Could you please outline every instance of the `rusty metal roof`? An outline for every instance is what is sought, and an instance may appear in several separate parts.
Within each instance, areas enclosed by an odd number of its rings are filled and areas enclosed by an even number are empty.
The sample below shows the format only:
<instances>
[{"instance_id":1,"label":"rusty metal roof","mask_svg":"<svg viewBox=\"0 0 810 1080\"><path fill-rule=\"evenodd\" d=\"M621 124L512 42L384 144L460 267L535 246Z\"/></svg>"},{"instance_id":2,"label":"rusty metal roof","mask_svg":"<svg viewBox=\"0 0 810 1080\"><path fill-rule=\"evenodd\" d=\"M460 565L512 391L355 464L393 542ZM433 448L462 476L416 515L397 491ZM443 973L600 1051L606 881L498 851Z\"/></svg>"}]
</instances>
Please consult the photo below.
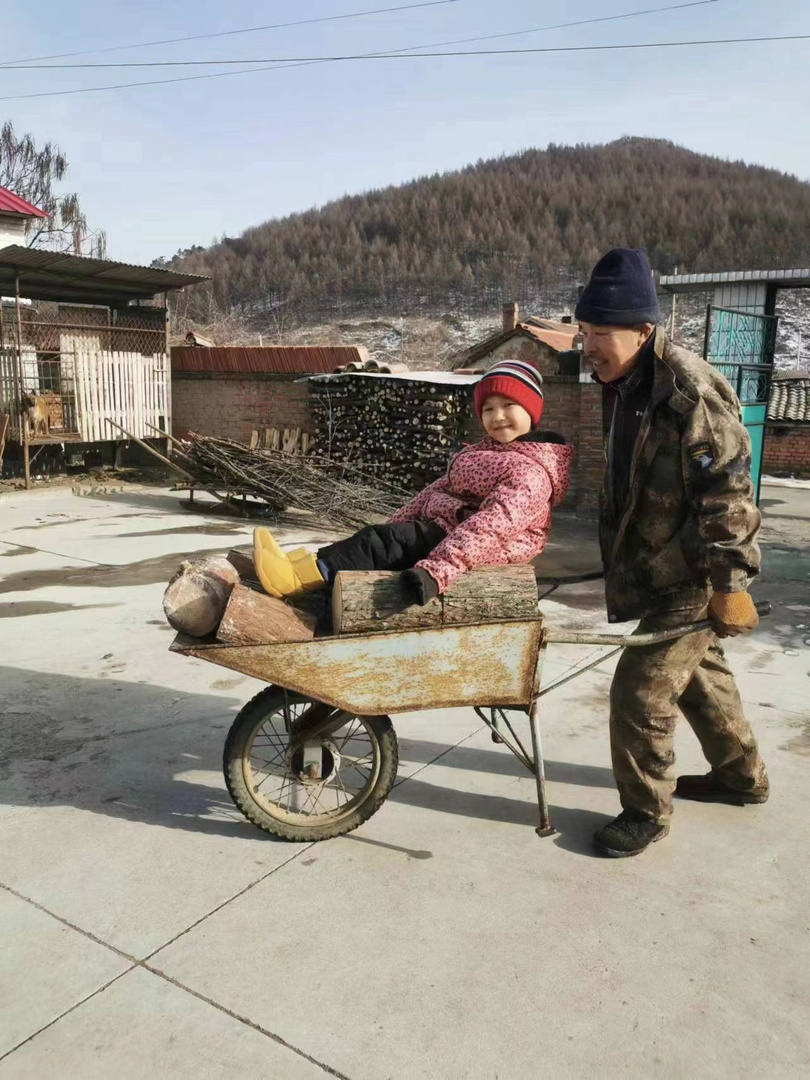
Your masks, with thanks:
<instances>
[{"instance_id":1,"label":"rusty metal roof","mask_svg":"<svg viewBox=\"0 0 810 1080\"><path fill-rule=\"evenodd\" d=\"M337 367L351 363L365 363L370 358L364 346L275 346L253 347L215 347L175 346L171 350L172 373L188 372L303 374L333 372Z\"/></svg>"},{"instance_id":2,"label":"rusty metal roof","mask_svg":"<svg viewBox=\"0 0 810 1080\"><path fill-rule=\"evenodd\" d=\"M15 295L15 279L19 277L21 297L28 299L120 306L130 300L151 299L158 294L201 282L208 278L165 270L14 245L0 249L0 295L11 296Z\"/></svg>"},{"instance_id":3,"label":"rusty metal roof","mask_svg":"<svg viewBox=\"0 0 810 1080\"><path fill-rule=\"evenodd\" d=\"M49 216L44 212L4 187L0 186L0 212L20 214L21 215L42 218Z\"/></svg>"}]
</instances>

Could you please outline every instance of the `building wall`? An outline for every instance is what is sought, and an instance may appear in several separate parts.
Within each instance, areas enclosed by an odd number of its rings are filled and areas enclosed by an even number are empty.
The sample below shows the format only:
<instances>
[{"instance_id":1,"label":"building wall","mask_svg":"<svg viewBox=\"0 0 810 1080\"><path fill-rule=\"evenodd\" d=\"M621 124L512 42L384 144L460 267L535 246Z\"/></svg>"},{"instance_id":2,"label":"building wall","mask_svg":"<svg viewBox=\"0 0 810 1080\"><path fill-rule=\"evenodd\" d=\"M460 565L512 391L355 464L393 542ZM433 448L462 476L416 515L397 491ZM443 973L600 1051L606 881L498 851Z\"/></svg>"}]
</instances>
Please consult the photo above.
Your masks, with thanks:
<instances>
[{"instance_id":1,"label":"building wall","mask_svg":"<svg viewBox=\"0 0 810 1080\"><path fill-rule=\"evenodd\" d=\"M798 422L766 425L763 458L763 473L767 475L790 476L801 478L810 478L810 424Z\"/></svg>"},{"instance_id":2,"label":"building wall","mask_svg":"<svg viewBox=\"0 0 810 1080\"><path fill-rule=\"evenodd\" d=\"M496 348L484 358L476 362L476 367L483 367L488 368L498 361L506 359L514 359L523 361L533 364L544 377L557 374L559 365L556 352L545 344L517 335Z\"/></svg>"},{"instance_id":3,"label":"building wall","mask_svg":"<svg viewBox=\"0 0 810 1080\"><path fill-rule=\"evenodd\" d=\"M13 245L24 245L25 241L26 225L29 219L17 214L6 214L0 213L0 248Z\"/></svg>"},{"instance_id":4,"label":"building wall","mask_svg":"<svg viewBox=\"0 0 810 1080\"><path fill-rule=\"evenodd\" d=\"M298 427L314 435L315 425L308 403L308 383L294 381L294 377L262 374L238 375L215 373L174 373L172 377L173 434L181 438L190 431L249 443L252 430L270 427L281 429ZM604 466L604 456L601 426L601 397L599 387L594 383L580 384L576 376L544 376L544 408L541 426L561 433L575 448L571 487L564 503L566 508L590 515L595 512ZM483 432L471 402L466 437L471 441L481 437Z\"/></svg>"},{"instance_id":5,"label":"building wall","mask_svg":"<svg viewBox=\"0 0 810 1080\"><path fill-rule=\"evenodd\" d=\"M282 376L264 373L237 374L225 373L176 373L172 374L172 403L173 431L179 438L191 431L249 443L252 430L267 428L300 428L303 432L314 433L315 427L308 403L308 383L295 381L295 376Z\"/></svg>"}]
</instances>

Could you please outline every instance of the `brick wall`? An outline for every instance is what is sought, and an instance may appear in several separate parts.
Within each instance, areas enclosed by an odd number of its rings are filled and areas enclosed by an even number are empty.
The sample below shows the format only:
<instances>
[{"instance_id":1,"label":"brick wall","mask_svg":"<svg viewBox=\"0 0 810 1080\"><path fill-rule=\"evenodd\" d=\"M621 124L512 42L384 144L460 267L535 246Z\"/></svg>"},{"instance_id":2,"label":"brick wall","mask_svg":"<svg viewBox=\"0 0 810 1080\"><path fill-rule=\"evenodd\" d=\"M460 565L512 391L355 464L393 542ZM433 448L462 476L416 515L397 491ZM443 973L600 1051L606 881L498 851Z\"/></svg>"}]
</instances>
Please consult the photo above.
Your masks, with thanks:
<instances>
[{"instance_id":1,"label":"brick wall","mask_svg":"<svg viewBox=\"0 0 810 1080\"><path fill-rule=\"evenodd\" d=\"M172 376L172 421L174 433L181 438L190 431L248 442L253 429L272 428L282 429L299 427L302 431L314 433L314 422L309 408L307 383L294 381L299 376L287 376L264 373L235 374L231 373L191 373L175 372Z\"/></svg>"},{"instance_id":2,"label":"brick wall","mask_svg":"<svg viewBox=\"0 0 810 1080\"><path fill-rule=\"evenodd\" d=\"M810 478L810 423L796 423L766 424L763 457L763 473L770 475Z\"/></svg>"},{"instance_id":3,"label":"brick wall","mask_svg":"<svg viewBox=\"0 0 810 1080\"><path fill-rule=\"evenodd\" d=\"M315 426L308 402L308 383L294 381L296 377L256 373L237 375L230 373L190 373L174 372L172 378L173 432L180 438L190 431L248 442L253 429L272 427L280 429L300 427L303 432L315 433ZM604 456L601 426L601 394L598 386L592 383L580 384L576 376L544 376L544 408L542 426L562 433L575 448L571 487L563 505L589 515L595 511L604 467ZM471 396L469 422L465 436L471 441L481 437L483 432L473 409Z\"/></svg>"}]
</instances>

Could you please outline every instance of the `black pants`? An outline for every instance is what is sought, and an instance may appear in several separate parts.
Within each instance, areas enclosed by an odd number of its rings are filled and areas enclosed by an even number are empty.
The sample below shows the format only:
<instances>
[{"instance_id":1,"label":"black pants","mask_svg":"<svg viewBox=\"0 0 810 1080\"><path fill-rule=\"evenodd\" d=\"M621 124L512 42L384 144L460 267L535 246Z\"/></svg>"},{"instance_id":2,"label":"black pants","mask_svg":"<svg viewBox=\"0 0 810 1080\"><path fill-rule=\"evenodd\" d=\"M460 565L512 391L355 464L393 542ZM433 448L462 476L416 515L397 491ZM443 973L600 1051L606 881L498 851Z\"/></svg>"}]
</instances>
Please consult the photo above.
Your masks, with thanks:
<instances>
[{"instance_id":1,"label":"black pants","mask_svg":"<svg viewBox=\"0 0 810 1080\"><path fill-rule=\"evenodd\" d=\"M444 539L446 534L438 525L424 519L397 523L388 523L367 526L350 537L318 550L317 558L328 567L330 581L334 580L335 573L345 570L383 570L400 571L412 568L417 562L424 558Z\"/></svg>"}]
</instances>

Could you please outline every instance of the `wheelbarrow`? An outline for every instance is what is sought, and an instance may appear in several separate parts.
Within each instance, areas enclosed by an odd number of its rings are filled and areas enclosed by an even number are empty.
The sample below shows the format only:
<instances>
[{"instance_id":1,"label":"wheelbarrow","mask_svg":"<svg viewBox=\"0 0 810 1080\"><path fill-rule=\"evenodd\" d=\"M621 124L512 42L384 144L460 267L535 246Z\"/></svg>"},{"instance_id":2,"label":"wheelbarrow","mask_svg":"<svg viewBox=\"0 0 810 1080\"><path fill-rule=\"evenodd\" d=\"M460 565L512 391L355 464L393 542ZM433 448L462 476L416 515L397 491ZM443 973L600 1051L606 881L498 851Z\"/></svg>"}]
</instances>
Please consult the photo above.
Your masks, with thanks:
<instances>
[{"instance_id":1,"label":"wheelbarrow","mask_svg":"<svg viewBox=\"0 0 810 1080\"><path fill-rule=\"evenodd\" d=\"M318 841L346 834L370 818L388 797L397 776L398 742L389 714L469 706L535 778L539 820L535 831L543 838L554 834L547 803L540 725L541 699L547 693L610 658L613 651L541 689L543 666L549 644L631 647L646 646L710 628L708 619L658 633L627 635L548 628L539 610L536 617L487 623L316 638L308 641L243 646L208 642L178 634L170 648L173 652L199 658L270 684L241 709L230 728L224 748L223 767L228 792L246 819L265 831L288 841ZM519 737L515 712L528 716L530 747ZM556 581L554 586L593 579L602 575L592 574ZM757 604L759 614L769 614L769 603Z\"/></svg>"}]
</instances>

